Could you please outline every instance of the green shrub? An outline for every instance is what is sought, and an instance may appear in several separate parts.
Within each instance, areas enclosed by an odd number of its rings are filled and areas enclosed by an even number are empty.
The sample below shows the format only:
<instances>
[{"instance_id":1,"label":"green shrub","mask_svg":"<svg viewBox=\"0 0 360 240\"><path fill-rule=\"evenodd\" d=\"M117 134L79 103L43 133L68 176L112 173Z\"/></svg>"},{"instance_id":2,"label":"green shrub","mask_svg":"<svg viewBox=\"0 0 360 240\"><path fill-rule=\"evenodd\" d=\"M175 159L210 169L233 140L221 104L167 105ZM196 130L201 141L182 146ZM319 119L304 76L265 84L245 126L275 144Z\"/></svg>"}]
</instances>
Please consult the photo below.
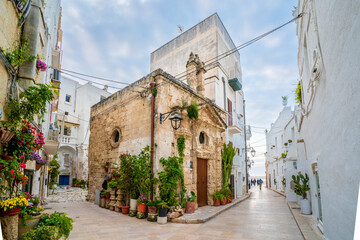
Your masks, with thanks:
<instances>
[{"instance_id":1,"label":"green shrub","mask_svg":"<svg viewBox=\"0 0 360 240\"><path fill-rule=\"evenodd\" d=\"M184 156L185 142L185 137L181 137L177 139L177 141L178 153L180 157L184 157L185 155Z\"/></svg>"},{"instance_id":2,"label":"green shrub","mask_svg":"<svg viewBox=\"0 0 360 240\"><path fill-rule=\"evenodd\" d=\"M60 235L60 237L65 237L66 240L69 236L70 232L73 228L73 219L69 217L66 216L66 212L62 214L55 211L55 212L50 215L44 215L40 220L38 225L39 227L46 226L53 226L57 228Z\"/></svg>"},{"instance_id":3,"label":"green shrub","mask_svg":"<svg viewBox=\"0 0 360 240\"><path fill-rule=\"evenodd\" d=\"M296 98L295 96L296 103L302 103L302 96L301 85L301 81L299 81L297 87L296 92L295 90Z\"/></svg>"},{"instance_id":4,"label":"green shrub","mask_svg":"<svg viewBox=\"0 0 360 240\"><path fill-rule=\"evenodd\" d=\"M56 240L61 238L61 236L59 232L57 227L53 226L48 226L42 225L44 226L37 227L22 235L23 239L26 240Z\"/></svg>"},{"instance_id":5,"label":"green shrub","mask_svg":"<svg viewBox=\"0 0 360 240\"><path fill-rule=\"evenodd\" d=\"M21 66L24 62L29 61L34 61L36 58L36 56L32 56L31 53L29 46L28 40L25 38L23 40L22 38L22 43L21 45L19 41L16 41L13 45L13 49L6 49L6 51L5 55L10 64L15 68L17 68Z\"/></svg>"},{"instance_id":6,"label":"green shrub","mask_svg":"<svg viewBox=\"0 0 360 240\"><path fill-rule=\"evenodd\" d=\"M116 188L117 184L118 185L117 181L113 181L109 182L108 186L112 189Z\"/></svg>"}]
</instances>

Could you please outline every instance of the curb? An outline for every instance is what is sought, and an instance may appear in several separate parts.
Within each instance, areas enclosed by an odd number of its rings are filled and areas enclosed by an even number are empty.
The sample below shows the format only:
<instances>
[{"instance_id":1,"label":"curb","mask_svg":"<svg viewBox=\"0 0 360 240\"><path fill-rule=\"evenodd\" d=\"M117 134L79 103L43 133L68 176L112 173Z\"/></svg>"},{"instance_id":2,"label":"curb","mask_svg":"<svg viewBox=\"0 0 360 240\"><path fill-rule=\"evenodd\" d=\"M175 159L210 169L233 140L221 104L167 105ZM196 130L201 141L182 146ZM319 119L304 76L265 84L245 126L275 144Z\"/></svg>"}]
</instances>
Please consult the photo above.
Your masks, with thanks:
<instances>
[{"instance_id":1,"label":"curb","mask_svg":"<svg viewBox=\"0 0 360 240\"><path fill-rule=\"evenodd\" d=\"M267 188L283 196L284 197L286 197L286 194L284 193L271 188Z\"/></svg>"},{"instance_id":2,"label":"curb","mask_svg":"<svg viewBox=\"0 0 360 240\"><path fill-rule=\"evenodd\" d=\"M195 224L204 223L208 221L218 215L222 213L230 208L247 199L251 196L251 192L241 198L235 201L224 206L227 206L214 213L204 218L192 219L176 218L171 221L173 223L191 224Z\"/></svg>"}]
</instances>

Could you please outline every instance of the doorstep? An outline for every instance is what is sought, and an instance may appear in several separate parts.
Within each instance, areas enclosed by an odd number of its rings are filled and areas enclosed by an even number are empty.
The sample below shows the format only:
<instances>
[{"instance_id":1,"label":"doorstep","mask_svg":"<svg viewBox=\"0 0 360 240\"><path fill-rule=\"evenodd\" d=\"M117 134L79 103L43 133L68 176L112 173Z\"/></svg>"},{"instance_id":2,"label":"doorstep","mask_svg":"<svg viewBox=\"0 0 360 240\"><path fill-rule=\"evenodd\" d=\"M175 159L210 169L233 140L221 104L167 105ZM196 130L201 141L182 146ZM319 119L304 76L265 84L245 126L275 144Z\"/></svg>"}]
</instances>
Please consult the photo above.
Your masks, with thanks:
<instances>
[{"instance_id":1,"label":"doorstep","mask_svg":"<svg viewBox=\"0 0 360 240\"><path fill-rule=\"evenodd\" d=\"M182 216L178 218L172 219L171 222L177 223L181 223L194 224L203 223L210 220L211 219L216 216L230 208L243 201L250 197L251 193L249 193L238 199L232 199L234 200L230 203L216 207L214 206L206 206L199 208L192 214L185 214Z\"/></svg>"},{"instance_id":2,"label":"doorstep","mask_svg":"<svg viewBox=\"0 0 360 240\"><path fill-rule=\"evenodd\" d=\"M295 202L287 202L288 206L300 230L305 240L323 240L325 239L319 229L318 229L316 221L313 219L312 215L307 215L301 214L300 210L300 206Z\"/></svg>"},{"instance_id":3,"label":"doorstep","mask_svg":"<svg viewBox=\"0 0 360 240\"><path fill-rule=\"evenodd\" d=\"M270 188L268 188L275 192L283 196L284 197L286 197L286 194L284 192L280 191Z\"/></svg>"}]
</instances>

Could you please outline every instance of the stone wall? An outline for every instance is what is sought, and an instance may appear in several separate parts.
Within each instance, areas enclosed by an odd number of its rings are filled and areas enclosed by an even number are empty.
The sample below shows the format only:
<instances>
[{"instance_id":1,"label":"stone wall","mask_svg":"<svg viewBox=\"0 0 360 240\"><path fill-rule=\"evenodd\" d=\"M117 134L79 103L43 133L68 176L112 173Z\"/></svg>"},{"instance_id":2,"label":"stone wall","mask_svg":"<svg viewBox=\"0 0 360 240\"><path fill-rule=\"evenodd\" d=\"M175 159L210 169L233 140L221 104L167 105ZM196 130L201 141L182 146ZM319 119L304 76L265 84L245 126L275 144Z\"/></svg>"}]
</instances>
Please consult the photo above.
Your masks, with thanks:
<instances>
[{"instance_id":1,"label":"stone wall","mask_svg":"<svg viewBox=\"0 0 360 240\"><path fill-rule=\"evenodd\" d=\"M151 105L149 92L137 86L149 86L150 81L156 81L158 88L155 103L155 139L156 147L154 157L154 170L155 174L162 169L159 163L160 158L178 155L177 146L177 137L186 137L184 165L185 184L188 190L196 192L196 158L208 159L208 204L210 204L210 194L222 186L221 150L225 140L225 112L210 103L209 100L200 95L183 83L178 82L161 70L157 70L149 75L123 90L116 93L107 99L93 106L91 116L89 151L89 194L90 200L94 200L95 189L100 189L105 173L104 164L117 162L121 153L138 154L143 147L150 145ZM162 125L159 121L159 114L168 112L174 109L179 109L179 113L183 119L181 126L178 130L172 129L170 120L166 120ZM189 105L191 100L195 100L201 108L198 120L189 120L186 109L181 107L184 100ZM110 139L115 128L120 129L121 133L120 141L116 143ZM199 144L198 137L201 131L205 133L206 138L205 145ZM143 98L133 90L136 90L144 90ZM189 168L192 161L193 171Z\"/></svg>"}]
</instances>

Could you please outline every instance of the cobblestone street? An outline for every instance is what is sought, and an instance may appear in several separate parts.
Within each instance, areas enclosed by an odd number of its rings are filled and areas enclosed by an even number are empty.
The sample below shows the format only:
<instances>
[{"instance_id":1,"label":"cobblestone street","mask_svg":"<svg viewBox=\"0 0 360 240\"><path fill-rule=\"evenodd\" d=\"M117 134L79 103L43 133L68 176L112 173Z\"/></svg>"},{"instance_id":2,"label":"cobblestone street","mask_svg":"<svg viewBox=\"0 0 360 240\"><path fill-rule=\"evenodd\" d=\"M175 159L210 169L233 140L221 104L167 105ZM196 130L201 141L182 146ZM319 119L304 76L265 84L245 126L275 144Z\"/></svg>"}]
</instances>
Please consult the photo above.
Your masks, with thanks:
<instances>
[{"instance_id":1,"label":"cobblestone street","mask_svg":"<svg viewBox=\"0 0 360 240\"><path fill-rule=\"evenodd\" d=\"M163 225L133 218L102 208L88 202L48 203L48 211L54 211L65 212L75 220L74 225L74 229L70 235L70 239L175 239L282 239L303 239L301 234L285 202L285 198L270 190L264 189L261 191L255 188L250 198L233 207L209 221L202 224L188 224L170 223Z\"/></svg>"}]
</instances>

